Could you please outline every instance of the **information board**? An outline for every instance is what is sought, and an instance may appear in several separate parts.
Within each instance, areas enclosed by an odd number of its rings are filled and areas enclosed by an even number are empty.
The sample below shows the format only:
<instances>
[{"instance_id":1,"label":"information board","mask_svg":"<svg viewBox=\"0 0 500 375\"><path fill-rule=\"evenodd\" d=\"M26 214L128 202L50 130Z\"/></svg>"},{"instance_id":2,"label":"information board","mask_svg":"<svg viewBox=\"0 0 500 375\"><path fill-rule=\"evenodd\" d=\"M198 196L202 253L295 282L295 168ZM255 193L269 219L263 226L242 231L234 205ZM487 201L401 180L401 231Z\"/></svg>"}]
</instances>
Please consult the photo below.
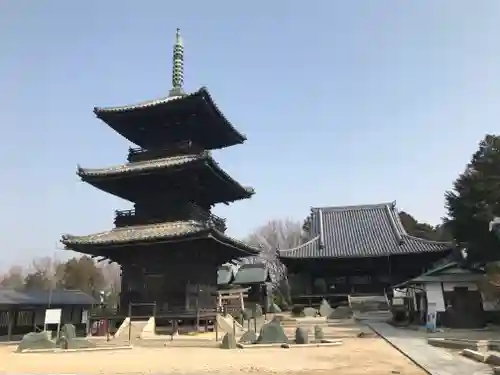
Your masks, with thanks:
<instances>
[{"instance_id":1,"label":"information board","mask_svg":"<svg viewBox=\"0 0 500 375\"><path fill-rule=\"evenodd\" d=\"M45 316L44 325L50 324L60 324L61 320L62 310L60 309L46 309Z\"/></svg>"}]
</instances>

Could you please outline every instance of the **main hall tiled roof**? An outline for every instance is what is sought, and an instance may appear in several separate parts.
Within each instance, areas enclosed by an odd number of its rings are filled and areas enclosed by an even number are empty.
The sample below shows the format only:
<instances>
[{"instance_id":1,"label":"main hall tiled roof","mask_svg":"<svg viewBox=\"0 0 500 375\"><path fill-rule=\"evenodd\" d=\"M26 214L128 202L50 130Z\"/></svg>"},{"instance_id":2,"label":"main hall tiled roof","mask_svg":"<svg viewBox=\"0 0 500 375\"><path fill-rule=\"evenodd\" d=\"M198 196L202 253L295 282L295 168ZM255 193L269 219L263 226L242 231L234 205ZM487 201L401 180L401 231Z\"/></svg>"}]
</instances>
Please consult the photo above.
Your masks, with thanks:
<instances>
[{"instance_id":1,"label":"main hall tiled roof","mask_svg":"<svg viewBox=\"0 0 500 375\"><path fill-rule=\"evenodd\" d=\"M441 252L451 249L451 243L431 241L422 239L408 235L401 222L394 203L383 203L366 205L315 208L311 209L310 226L311 240L296 248L292 249L280 250L279 255L283 258L334 258L375 257L402 254Z\"/></svg>"}]
</instances>

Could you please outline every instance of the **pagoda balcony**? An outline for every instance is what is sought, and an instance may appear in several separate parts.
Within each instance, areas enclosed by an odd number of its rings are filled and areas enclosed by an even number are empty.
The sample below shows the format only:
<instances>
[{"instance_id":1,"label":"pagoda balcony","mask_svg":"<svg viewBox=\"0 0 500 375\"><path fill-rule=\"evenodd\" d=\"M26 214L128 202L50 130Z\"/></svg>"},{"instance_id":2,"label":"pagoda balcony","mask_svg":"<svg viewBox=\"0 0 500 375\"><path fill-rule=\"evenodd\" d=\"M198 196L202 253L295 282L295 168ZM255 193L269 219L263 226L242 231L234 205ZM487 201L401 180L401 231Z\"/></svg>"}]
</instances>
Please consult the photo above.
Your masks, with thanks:
<instances>
[{"instance_id":1,"label":"pagoda balcony","mask_svg":"<svg viewBox=\"0 0 500 375\"><path fill-rule=\"evenodd\" d=\"M200 154L204 151L202 148L190 141L182 141L157 149L153 149L151 150L138 147L139 148L129 148L128 156L127 158L128 162L136 162L157 159L168 157L183 155Z\"/></svg>"},{"instance_id":2,"label":"pagoda balcony","mask_svg":"<svg viewBox=\"0 0 500 375\"><path fill-rule=\"evenodd\" d=\"M169 221L186 221L190 220L208 223L211 221L216 229L224 233L226 230L226 220L213 214L206 210L193 204L192 203L180 210L165 208L162 213L133 209L125 210L119 210L115 211L115 218L114 223L116 227L122 227L138 225L143 225L159 223Z\"/></svg>"}]
</instances>

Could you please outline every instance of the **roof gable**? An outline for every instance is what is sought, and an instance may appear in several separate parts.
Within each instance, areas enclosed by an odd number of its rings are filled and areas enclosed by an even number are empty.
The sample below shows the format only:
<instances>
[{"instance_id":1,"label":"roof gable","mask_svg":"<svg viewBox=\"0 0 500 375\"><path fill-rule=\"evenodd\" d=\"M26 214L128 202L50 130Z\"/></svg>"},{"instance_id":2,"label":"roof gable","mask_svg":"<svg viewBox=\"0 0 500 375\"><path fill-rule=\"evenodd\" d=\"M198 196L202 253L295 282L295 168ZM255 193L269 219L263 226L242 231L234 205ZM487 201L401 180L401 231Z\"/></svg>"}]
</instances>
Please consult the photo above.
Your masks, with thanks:
<instances>
[{"instance_id":1,"label":"roof gable","mask_svg":"<svg viewBox=\"0 0 500 375\"><path fill-rule=\"evenodd\" d=\"M296 249L284 250L280 251L280 256L287 258L336 258L373 257L403 254L434 252L443 252L450 249L451 244L425 240L408 235L401 222L394 202L366 205L312 208L308 224L309 232L312 240Z\"/></svg>"}]
</instances>

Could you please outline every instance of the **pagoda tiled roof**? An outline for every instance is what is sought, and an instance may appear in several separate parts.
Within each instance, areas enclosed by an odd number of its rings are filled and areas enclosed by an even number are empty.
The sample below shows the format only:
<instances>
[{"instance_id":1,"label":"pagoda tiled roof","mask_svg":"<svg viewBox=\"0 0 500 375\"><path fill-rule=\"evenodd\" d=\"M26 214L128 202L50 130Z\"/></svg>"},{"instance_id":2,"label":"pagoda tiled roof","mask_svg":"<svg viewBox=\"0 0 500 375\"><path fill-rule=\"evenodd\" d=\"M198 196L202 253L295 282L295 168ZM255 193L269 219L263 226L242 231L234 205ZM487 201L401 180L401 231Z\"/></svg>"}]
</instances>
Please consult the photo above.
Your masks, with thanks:
<instances>
[{"instance_id":1,"label":"pagoda tiled roof","mask_svg":"<svg viewBox=\"0 0 500 375\"><path fill-rule=\"evenodd\" d=\"M408 235L401 222L394 202L377 204L350 206L312 208L310 220L310 240L302 245L292 249L279 250L279 256L284 259L291 258L344 258L377 257L394 255L439 252L445 252L452 249L451 243L426 240Z\"/></svg>"},{"instance_id":2,"label":"pagoda tiled roof","mask_svg":"<svg viewBox=\"0 0 500 375\"><path fill-rule=\"evenodd\" d=\"M155 224L121 227L106 231L88 235L81 236L63 235L62 243L66 245L73 244L85 244L106 245L118 243L123 243L154 240L165 238L176 237L198 233L208 230L208 226L196 221L178 221L174 222L168 222Z\"/></svg>"},{"instance_id":3,"label":"pagoda tiled roof","mask_svg":"<svg viewBox=\"0 0 500 375\"><path fill-rule=\"evenodd\" d=\"M255 193L253 187L247 187L243 186L226 173L212 157L210 151L206 151L199 154L184 155L134 162L101 168L86 168L78 167L77 173L80 177L85 178L109 177L113 176L146 172L171 168L187 165L198 162L206 162L227 180L239 186L248 192L249 196Z\"/></svg>"},{"instance_id":4,"label":"pagoda tiled roof","mask_svg":"<svg viewBox=\"0 0 500 375\"><path fill-rule=\"evenodd\" d=\"M94 112L98 115L102 113L120 112L124 112L138 110L156 106L168 103L174 101L188 98L197 94L202 90L207 90L203 88L191 94L186 95L174 96L168 96L151 100L144 101L137 103L126 105L119 106L99 107L94 107Z\"/></svg>"},{"instance_id":5,"label":"pagoda tiled roof","mask_svg":"<svg viewBox=\"0 0 500 375\"><path fill-rule=\"evenodd\" d=\"M144 111L151 109L162 108L168 111L172 108L175 112L177 105L182 106L186 103L201 100L208 106L208 110L219 123L233 134L234 142L230 144L242 143L247 139L246 136L238 131L218 107L206 87L202 87L193 93L175 96L169 96L161 98L128 105L104 107L94 107L94 112L98 118L102 120L119 132L121 125L116 120L118 115L121 119L126 113ZM222 146L220 145L215 146L216 149ZM131 125L127 123L126 127Z\"/></svg>"},{"instance_id":6,"label":"pagoda tiled roof","mask_svg":"<svg viewBox=\"0 0 500 375\"><path fill-rule=\"evenodd\" d=\"M133 162L117 165L101 168L84 168L78 167L77 172L79 176L107 176L139 172L143 172L179 166L184 165L203 160L209 160L215 163L215 161L210 157L208 153L201 153L203 154L179 155L181 156L168 157L142 161Z\"/></svg>"},{"instance_id":7,"label":"pagoda tiled roof","mask_svg":"<svg viewBox=\"0 0 500 375\"><path fill-rule=\"evenodd\" d=\"M71 235L67 234L62 236L61 242L69 249L76 248L81 245L98 246L123 245L134 243L141 243L151 241L174 240L187 237L202 238L206 238L211 237L218 241L237 248L246 252L250 255L258 254L260 250L234 238L227 236L208 223L191 220L185 221L166 222L154 224L121 227L98 233L80 236Z\"/></svg>"}]
</instances>

